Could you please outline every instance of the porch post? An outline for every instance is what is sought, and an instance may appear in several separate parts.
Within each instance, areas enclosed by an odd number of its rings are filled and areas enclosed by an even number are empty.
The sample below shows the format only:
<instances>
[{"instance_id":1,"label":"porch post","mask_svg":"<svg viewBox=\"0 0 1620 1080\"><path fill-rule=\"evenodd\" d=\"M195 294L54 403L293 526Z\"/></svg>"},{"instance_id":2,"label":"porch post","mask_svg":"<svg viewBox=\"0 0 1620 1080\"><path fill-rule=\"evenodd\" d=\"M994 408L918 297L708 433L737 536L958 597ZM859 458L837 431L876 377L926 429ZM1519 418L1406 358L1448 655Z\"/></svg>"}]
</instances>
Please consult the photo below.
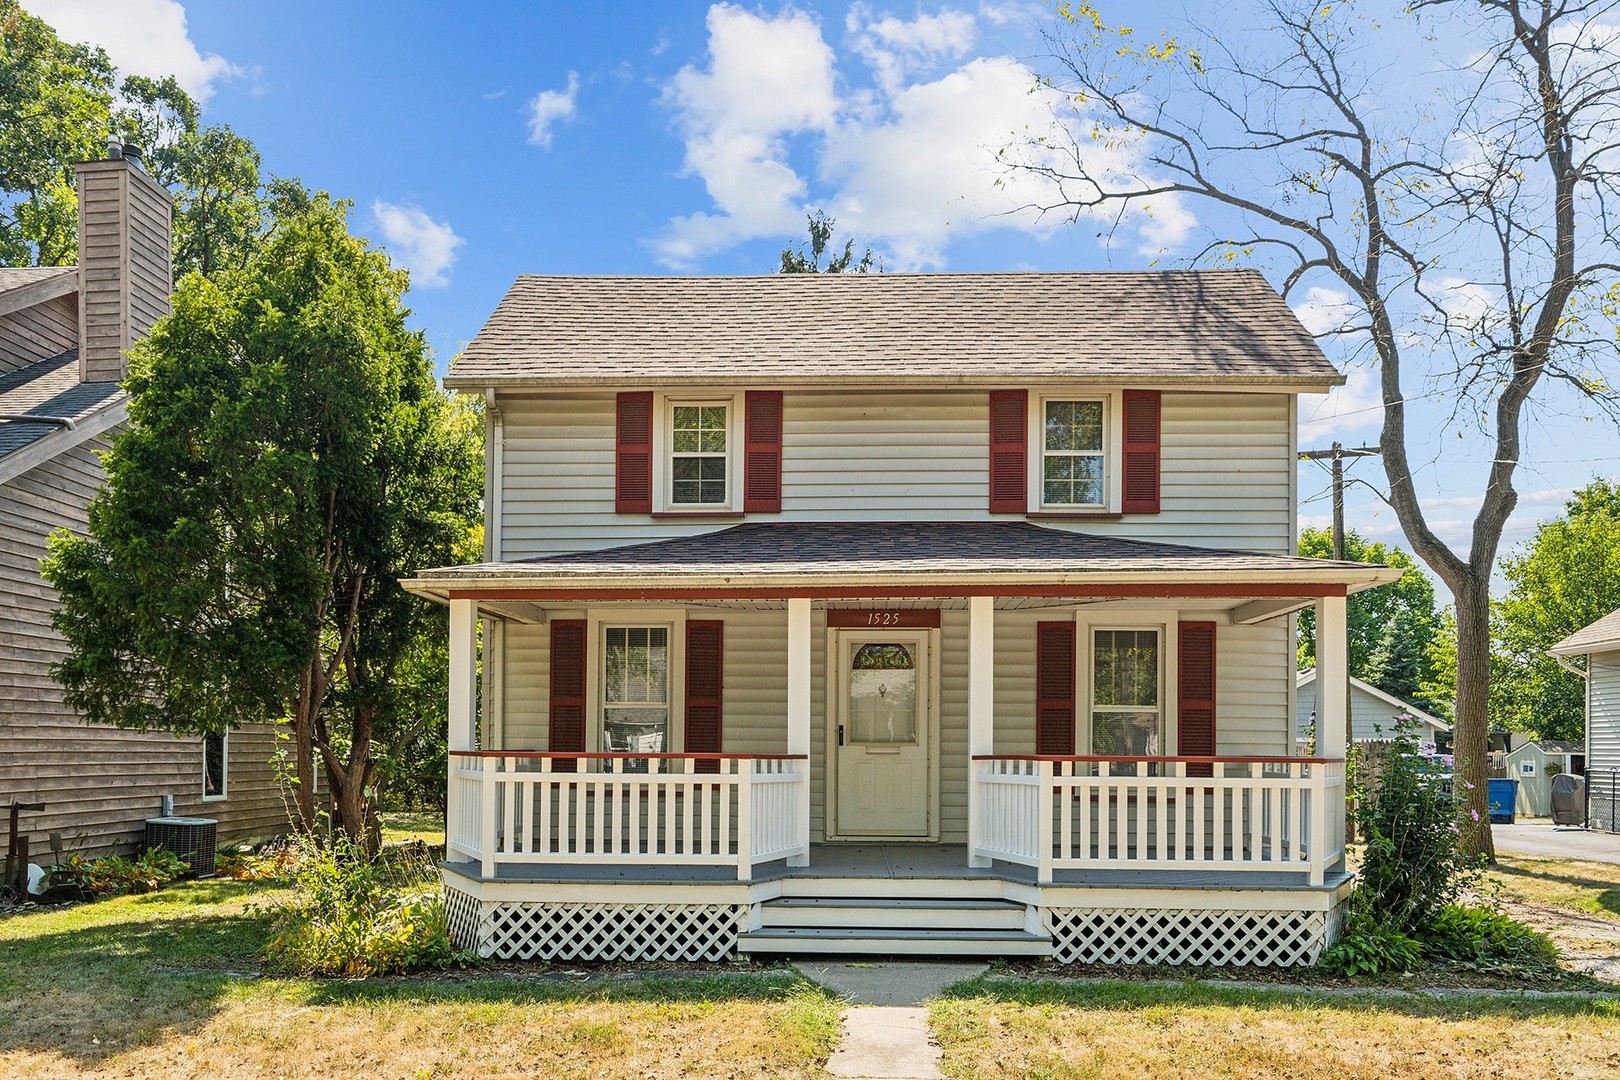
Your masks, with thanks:
<instances>
[{"instance_id":1,"label":"porch post","mask_svg":"<svg viewBox=\"0 0 1620 1080\"><path fill-rule=\"evenodd\" d=\"M787 602L788 639L787 674L787 753L804 757L795 767L802 770L802 779L796 788L796 821L799 833L797 840L803 854L788 857L787 866L810 866L810 757L812 744L811 727L811 602L809 598L790 598Z\"/></svg>"},{"instance_id":2,"label":"porch post","mask_svg":"<svg viewBox=\"0 0 1620 1080\"><path fill-rule=\"evenodd\" d=\"M977 777L980 766L973 760L974 756L994 753L994 598L990 596L971 596L969 601L968 710L968 866L973 867L989 867L993 860L976 854L982 840L983 795Z\"/></svg>"},{"instance_id":3,"label":"porch post","mask_svg":"<svg viewBox=\"0 0 1620 1080\"><path fill-rule=\"evenodd\" d=\"M449 602L448 747L451 751L476 749L476 707L477 695L476 678L477 618L476 601L468 599L453 599Z\"/></svg>"},{"instance_id":4,"label":"porch post","mask_svg":"<svg viewBox=\"0 0 1620 1080\"><path fill-rule=\"evenodd\" d=\"M1317 683L1318 690L1316 756L1343 759L1347 748L1348 722L1348 671L1347 600L1341 596L1320 597L1316 609L1317 639L1316 643Z\"/></svg>"},{"instance_id":5,"label":"porch post","mask_svg":"<svg viewBox=\"0 0 1620 1080\"><path fill-rule=\"evenodd\" d=\"M1316 609L1317 719L1316 757L1344 759L1347 750L1348 718L1348 657L1347 602L1344 596L1324 596L1319 599ZM1320 885L1324 880L1328 847L1328 824L1342 820L1341 813L1329 811L1324 768L1312 768L1309 868L1309 885ZM1341 784L1332 797L1342 800L1347 792Z\"/></svg>"}]
</instances>

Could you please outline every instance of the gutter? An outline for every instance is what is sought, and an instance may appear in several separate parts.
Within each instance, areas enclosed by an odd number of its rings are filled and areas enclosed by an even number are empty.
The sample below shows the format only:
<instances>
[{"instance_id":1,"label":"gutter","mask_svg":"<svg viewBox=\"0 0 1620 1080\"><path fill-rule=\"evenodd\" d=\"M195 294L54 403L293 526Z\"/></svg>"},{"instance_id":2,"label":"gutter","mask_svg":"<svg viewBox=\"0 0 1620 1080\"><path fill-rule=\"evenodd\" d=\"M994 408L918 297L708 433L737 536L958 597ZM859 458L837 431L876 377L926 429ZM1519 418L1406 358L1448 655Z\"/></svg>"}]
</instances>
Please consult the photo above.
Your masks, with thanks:
<instances>
[{"instance_id":1,"label":"gutter","mask_svg":"<svg viewBox=\"0 0 1620 1080\"><path fill-rule=\"evenodd\" d=\"M1560 667L1584 680L1588 679L1589 674L1586 670L1574 665L1567 656L1560 654L1549 652L1548 655L1552 656Z\"/></svg>"}]
</instances>

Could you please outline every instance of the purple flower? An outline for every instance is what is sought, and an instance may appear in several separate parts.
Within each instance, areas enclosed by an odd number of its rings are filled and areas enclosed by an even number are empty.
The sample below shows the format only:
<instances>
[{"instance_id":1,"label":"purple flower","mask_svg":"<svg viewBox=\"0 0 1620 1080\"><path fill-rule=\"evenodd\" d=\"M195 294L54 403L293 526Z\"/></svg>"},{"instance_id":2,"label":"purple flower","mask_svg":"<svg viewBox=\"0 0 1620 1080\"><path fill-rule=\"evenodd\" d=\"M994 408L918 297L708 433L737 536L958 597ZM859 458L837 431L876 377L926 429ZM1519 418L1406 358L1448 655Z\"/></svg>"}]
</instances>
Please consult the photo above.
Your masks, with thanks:
<instances>
[{"instance_id":1,"label":"purple flower","mask_svg":"<svg viewBox=\"0 0 1620 1080\"><path fill-rule=\"evenodd\" d=\"M1480 816L1477 810L1472 810L1471 808L1470 812L1473 822L1478 823L1480 820Z\"/></svg>"}]
</instances>

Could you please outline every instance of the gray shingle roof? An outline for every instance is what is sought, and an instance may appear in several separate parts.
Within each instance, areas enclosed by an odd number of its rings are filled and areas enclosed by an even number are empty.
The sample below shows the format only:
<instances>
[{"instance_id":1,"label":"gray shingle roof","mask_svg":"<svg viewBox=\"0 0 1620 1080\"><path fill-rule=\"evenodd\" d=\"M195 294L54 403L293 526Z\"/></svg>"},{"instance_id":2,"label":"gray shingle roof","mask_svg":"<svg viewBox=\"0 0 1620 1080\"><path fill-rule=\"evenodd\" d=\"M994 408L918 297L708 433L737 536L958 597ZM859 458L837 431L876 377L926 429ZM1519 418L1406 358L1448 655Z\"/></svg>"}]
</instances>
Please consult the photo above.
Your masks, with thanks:
<instances>
[{"instance_id":1,"label":"gray shingle roof","mask_svg":"<svg viewBox=\"0 0 1620 1080\"><path fill-rule=\"evenodd\" d=\"M0 418L33 415L79 422L122 396L121 384L114 382L79 382L77 350L73 349L0 376ZM5 457L58 430L65 425L43 420L37 422L15 419L0 419L0 458Z\"/></svg>"},{"instance_id":2,"label":"gray shingle roof","mask_svg":"<svg viewBox=\"0 0 1620 1080\"><path fill-rule=\"evenodd\" d=\"M601 550L514 561L419 571L419 577L436 579L505 577L565 586L573 579L623 577L644 580L666 575L762 579L861 575L1044 574L1079 575L1232 573L1265 576L1330 571L1348 572L1352 577L1375 568L1363 564L1229 550L1200 548L1088 534L1016 522L906 523L747 523L715 532Z\"/></svg>"},{"instance_id":3,"label":"gray shingle roof","mask_svg":"<svg viewBox=\"0 0 1620 1080\"><path fill-rule=\"evenodd\" d=\"M0 294L5 292L41 281L78 274L77 267L0 267Z\"/></svg>"},{"instance_id":4,"label":"gray shingle roof","mask_svg":"<svg viewBox=\"0 0 1620 1080\"><path fill-rule=\"evenodd\" d=\"M1549 651L1558 655L1577 655L1590 651L1606 651L1620 646L1620 610L1616 610L1555 644Z\"/></svg>"},{"instance_id":5,"label":"gray shingle roof","mask_svg":"<svg viewBox=\"0 0 1620 1080\"><path fill-rule=\"evenodd\" d=\"M446 385L466 387L500 384L850 382L889 385L908 379L983 385L989 381L1146 380L1157 384L1235 382L1321 387L1343 381L1281 297L1253 270L1148 272L770 275L749 277L520 277L450 371Z\"/></svg>"}]
</instances>

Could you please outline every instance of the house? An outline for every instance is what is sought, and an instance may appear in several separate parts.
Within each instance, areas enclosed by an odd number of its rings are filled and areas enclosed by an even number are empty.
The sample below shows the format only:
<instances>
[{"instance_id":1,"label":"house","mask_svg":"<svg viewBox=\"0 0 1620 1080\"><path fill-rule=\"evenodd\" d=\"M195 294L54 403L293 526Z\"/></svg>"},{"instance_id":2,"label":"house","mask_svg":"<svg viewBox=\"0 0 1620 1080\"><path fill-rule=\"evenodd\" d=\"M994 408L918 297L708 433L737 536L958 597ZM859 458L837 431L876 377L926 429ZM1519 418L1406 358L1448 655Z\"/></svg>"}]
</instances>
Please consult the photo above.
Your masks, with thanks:
<instances>
[{"instance_id":1,"label":"house","mask_svg":"<svg viewBox=\"0 0 1620 1080\"><path fill-rule=\"evenodd\" d=\"M1435 743L1437 737L1451 732L1452 726L1407 702L1401 700L1352 675L1349 680L1350 740L1355 741L1387 741L1393 737L1399 716L1408 714L1421 730L1420 741ZM1314 668L1299 672L1296 678L1296 736L1303 742L1310 738L1313 718L1317 716L1316 673Z\"/></svg>"},{"instance_id":2,"label":"house","mask_svg":"<svg viewBox=\"0 0 1620 1080\"><path fill-rule=\"evenodd\" d=\"M1584 775L1585 765L1584 746L1579 743L1560 740L1526 740L1505 754L1505 776L1517 780L1517 791L1515 812L1518 817L1549 818L1552 812L1551 783L1553 777L1560 774Z\"/></svg>"},{"instance_id":3,"label":"house","mask_svg":"<svg viewBox=\"0 0 1620 1080\"><path fill-rule=\"evenodd\" d=\"M1562 666L1583 678L1586 684L1585 768L1589 823L1596 827L1620 832L1620 609L1562 639L1549 650ZM1577 665L1576 658L1584 657L1584 667Z\"/></svg>"},{"instance_id":4,"label":"house","mask_svg":"<svg viewBox=\"0 0 1620 1080\"><path fill-rule=\"evenodd\" d=\"M1321 711L1320 758L1294 757L1294 611L1316 607L1324 671L1344 680L1346 595L1394 579L1398 570L1295 556L1296 396L1342 382L1279 296L1253 271L518 279L447 377L447 385L482 396L488 425L485 563L422 570L405 587L450 606L450 750L445 888L455 938L487 956L672 960L811 951L1052 956L1061 961L1303 964L1333 936L1351 879L1343 866L1345 710L1330 700Z\"/></svg>"},{"instance_id":5,"label":"house","mask_svg":"<svg viewBox=\"0 0 1620 1080\"><path fill-rule=\"evenodd\" d=\"M164 795L173 796L174 812L217 819L220 840L284 831L286 815L271 767L274 731L247 729L211 739L183 738L87 725L68 707L48 668L64 655L64 645L50 624L56 595L39 574L50 534L59 527L81 533L87 526L87 505L104 479L99 456L126 417L125 350L170 309L170 195L118 148L110 159L79 164L80 267L0 268L0 621L0 810L15 801L45 804L45 811L22 815L21 829L32 836L34 861L48 861L47 835L59 833L68 853L90 856L132 852L143 838L145 819L160 815Z\"/></svg>"}]
</instances>

